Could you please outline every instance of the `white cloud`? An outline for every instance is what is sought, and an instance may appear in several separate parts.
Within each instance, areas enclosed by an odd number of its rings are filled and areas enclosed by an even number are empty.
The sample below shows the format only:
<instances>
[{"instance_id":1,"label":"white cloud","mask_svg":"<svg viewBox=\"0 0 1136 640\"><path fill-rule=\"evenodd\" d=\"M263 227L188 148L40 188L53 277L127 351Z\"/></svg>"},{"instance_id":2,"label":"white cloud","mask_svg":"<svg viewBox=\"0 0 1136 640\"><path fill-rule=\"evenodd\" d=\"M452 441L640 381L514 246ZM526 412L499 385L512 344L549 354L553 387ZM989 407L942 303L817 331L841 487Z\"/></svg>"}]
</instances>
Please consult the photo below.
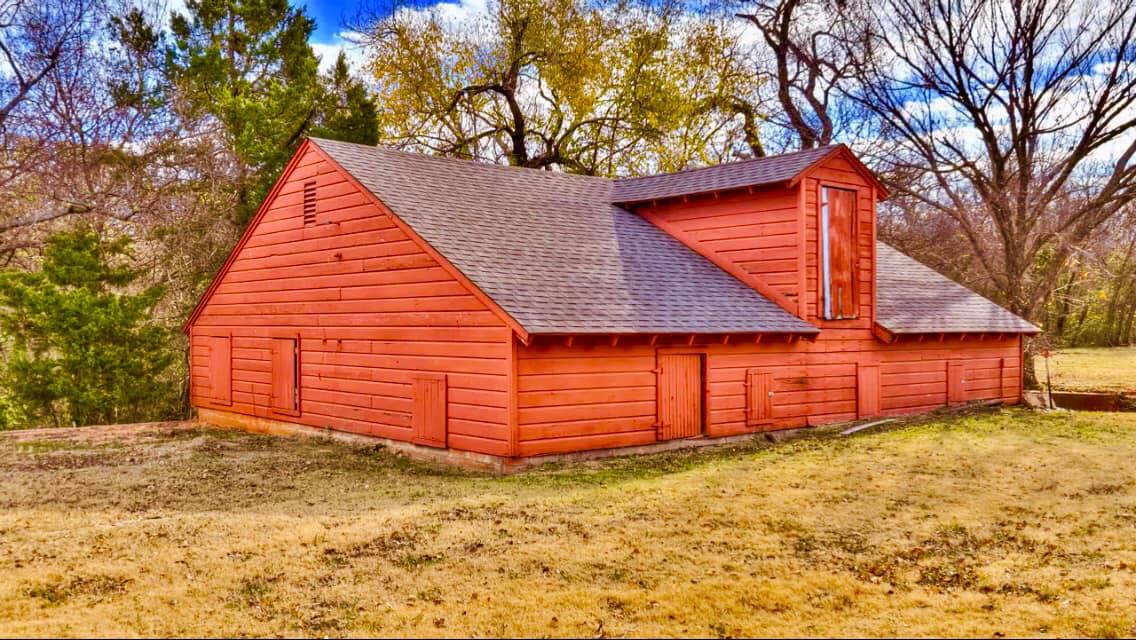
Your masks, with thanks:
<instances>
[{"instance_id":1,"label":"white cloud","mask_svg":"<svg viewBox=\"0 0 1136 640\"><path fill-rule=\"evenodd\" d=\"M342 31L336 33L332 43L309 43L320 62L319 67L322 72L326 72L333 68L341 51L346 54L348 65L353 75L358 74L365 62L365 55L361 46L354 43L350 32Z\"/></svg>"}]
</instances>

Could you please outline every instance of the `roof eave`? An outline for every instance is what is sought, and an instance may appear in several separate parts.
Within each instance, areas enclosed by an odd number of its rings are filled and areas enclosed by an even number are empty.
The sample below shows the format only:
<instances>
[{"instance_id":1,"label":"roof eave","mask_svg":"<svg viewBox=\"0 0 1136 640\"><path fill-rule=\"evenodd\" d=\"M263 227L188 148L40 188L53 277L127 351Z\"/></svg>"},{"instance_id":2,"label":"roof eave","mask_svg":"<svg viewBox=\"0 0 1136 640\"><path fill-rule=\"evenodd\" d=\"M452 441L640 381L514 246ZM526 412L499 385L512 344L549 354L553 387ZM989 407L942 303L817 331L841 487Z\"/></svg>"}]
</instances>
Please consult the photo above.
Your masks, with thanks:
<instances>
[{"instance_id":1,"label":"roof eave","mask_svg":"<svg viewBox=\"0 0 1136 640\"><path fill-rule=\"evenodd\" d=\"M849 160L855 169L875 188L877 201L882 201L890 197L890 192L882 182L851 150L847 145L840 143L827 153L800 171L794 176L784 182L785 186L790 188L796 185L811 171L823 163L838 155L842 155Z\"/></svg>"},{"instance_id":2,"label":"roof eave","mask_svg":"<svg viewBox=\"0 0 1136 640\"><path fill-rule=\"evenodd\" d=\"M949 328L907 329L889 327L884 323L877 321L873 326L884 331L891 336L936 335L940 334L951 335L976 335L983 334L1034 335L1040 334L1043 330L1031 324L1030 328L1018 328L1014 329L1004 328L966 329L962 330Z\"/></svg>"}]
</instances>

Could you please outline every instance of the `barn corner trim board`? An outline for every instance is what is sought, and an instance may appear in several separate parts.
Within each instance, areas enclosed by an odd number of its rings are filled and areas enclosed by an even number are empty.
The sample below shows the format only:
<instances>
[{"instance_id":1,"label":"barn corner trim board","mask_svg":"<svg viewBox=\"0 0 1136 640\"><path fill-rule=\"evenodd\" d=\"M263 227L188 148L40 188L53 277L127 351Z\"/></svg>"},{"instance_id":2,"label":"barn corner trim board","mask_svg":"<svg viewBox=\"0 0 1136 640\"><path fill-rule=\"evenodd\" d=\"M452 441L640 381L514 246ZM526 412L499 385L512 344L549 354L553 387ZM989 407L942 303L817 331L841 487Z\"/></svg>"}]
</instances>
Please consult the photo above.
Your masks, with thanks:
<instances>
[{"instance_id":1,"label":"barn corner trim board","mask_svg":"<svg viewBox=\"0 0 1136 640\"><path fill-rule=\"evenodd\" d=\"M227 424L335 431L383 439L437 455L511 461L637 447L672 447L691 441L928 410L962 401L1020 399L1022 337L1038 328L875 239L876 202L887 191L844 145L642 178L610 179L483 164L327 140L304 140L183 328L190 337L190 401L206 415ZM828 188L845 189L839 202L824 220Z\"/></svg>"}]
</instances>

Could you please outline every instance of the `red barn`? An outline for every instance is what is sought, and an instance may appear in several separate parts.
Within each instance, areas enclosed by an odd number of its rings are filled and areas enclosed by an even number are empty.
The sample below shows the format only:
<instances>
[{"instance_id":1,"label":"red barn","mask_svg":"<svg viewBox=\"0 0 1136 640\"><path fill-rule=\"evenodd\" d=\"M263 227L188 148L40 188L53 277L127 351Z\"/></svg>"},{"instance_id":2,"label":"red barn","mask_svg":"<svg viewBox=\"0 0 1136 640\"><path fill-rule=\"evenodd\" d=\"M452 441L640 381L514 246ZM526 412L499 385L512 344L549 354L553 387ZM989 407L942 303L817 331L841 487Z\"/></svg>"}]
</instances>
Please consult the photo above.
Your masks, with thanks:
<instances>
[{"instance_id":1,"label":"red barn","mask_svg":"<svg viewBox=\"0 0 1136 640\"><path fill-rule=\"evenodd\" d=\"M381 438L399 449L503 469L534 457L736 435L922 411L973 400L1020 400L1022 335L1038 331L1033 325L876 240L876 204L886 190L844 145L650 177L614 180L440 158L311 138L301 146L185 326L191 341L191 399L203 422L281 432L334 430Z\"/></svg>"}]
</instances>

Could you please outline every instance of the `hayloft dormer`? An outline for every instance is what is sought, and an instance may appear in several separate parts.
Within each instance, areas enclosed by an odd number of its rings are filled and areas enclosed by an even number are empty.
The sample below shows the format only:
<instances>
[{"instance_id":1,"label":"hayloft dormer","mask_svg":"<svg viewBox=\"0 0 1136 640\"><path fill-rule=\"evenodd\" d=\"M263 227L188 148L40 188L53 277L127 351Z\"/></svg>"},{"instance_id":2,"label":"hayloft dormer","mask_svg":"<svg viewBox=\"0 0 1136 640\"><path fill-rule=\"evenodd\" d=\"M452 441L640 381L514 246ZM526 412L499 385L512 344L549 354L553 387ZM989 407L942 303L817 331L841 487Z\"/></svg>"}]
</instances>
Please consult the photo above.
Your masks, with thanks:
<instances>
[{"instance_id":1,"label":"hayloft dormer","mask_svg":"<svg viewBox=\"0 0 1136 640\"><path fill-rule=\"evenodd\" d=\"M615 183L613 200L636 212L799 317L821 325L870 328L874 306L875 202L886 192L880 183L846 146L834 145L805 151L658 176L620 180Z\"/></svg>"}]
</instances>

